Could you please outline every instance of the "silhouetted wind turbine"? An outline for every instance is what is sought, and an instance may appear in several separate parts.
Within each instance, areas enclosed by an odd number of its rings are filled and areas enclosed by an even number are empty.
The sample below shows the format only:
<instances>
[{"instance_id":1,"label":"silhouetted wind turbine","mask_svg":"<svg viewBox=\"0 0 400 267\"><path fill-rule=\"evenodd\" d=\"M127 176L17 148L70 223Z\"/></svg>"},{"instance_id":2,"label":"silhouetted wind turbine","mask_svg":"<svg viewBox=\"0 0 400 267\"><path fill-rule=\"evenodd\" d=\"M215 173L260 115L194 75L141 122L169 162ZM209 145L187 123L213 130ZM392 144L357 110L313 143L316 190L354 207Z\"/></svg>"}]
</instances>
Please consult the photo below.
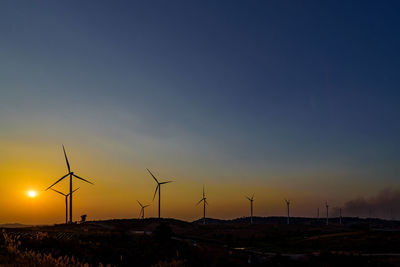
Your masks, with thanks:
<instances>
[{"instance_id":1,"label":"silhouetted wind turbine","mask_svg":"<svg viewBox=\"0 0 400 267\"><path fill-rule=\"evenodd\" d=\"M254 194L253 194L251 198L247 196L245 196L250 202L250 209L251 213L250 216L251 214L250 218L250 222L252 225L253 221L253 208Z\"/></svg>"},{"instance_id":2,"label":"silhouetted wind turbine","mask_svg":"<svg viewBox=\"0 0 400 267\"><path fill-rule=\"evenodd\" d=\"M329 206L327 202L326 203L326 225L330 224L329 223L329 211L328 213L329 209Z\"/></svg>"},{"instance_id":3,"label":"silhouetted wind turbine","mask_svg":"<svg viewBox=\"0 0 400 267\"><path fill-rule=\"evenodd\" d=\"M65 198L66 216L66 225L68 222L68 196L71 194L65 194L52 188L50 189L53 190L53 191L58 193L64 196ZM78 188L73 191L74 192L76 191L80 188Z\"/></svg>"},{"instance_id":4,"label":"silhouetted wind turbine","mask_svg":"<svg viewBox=\"0 0 400 267\"><path fill-rule=\"evenodd\" d=\"M289 212L290 204L290 200L285 199L285 201L287 205L287 224L289 224L290 213Z\"/></svg>"},{"instance_id":5,"label":"silhouetted wind turbine","mask_svg":"<svg viewBox=\"0 0 400 267\"><path fill-rule=\"evenodd\" d=\"M204 186L203 184L203 197L196 205L200 204L203 200L203 224L205 224L206 216L206 203L208 206L208 202L206 200Z\"/></svg>"},{"instance_id":6,"label":"silhouetted wind turbine","mask_svg":"<svg viewBox=\"0 0 400 267\"><path fill-rule=\"evenodd\" d=\"M142 217L140 218L144 219L144 209L150 205L142 205L137 199L138 204L141 206L141 210L140 213L139 218Z\"/></svg>"},{"instance_id":7,"label":"silhouetted wind turbine","mask_svg":"<svg viewBox=\"0 0 400 267\"><path fill-rule=\"evenodd\" d=\"M66 162L68 171L68 173L62 177L53 184L46 189L46 191L51 188L56 184L68 176L70 176L70 194L69 192L70 200L70 213L69 222L72 223L72 194L73 192L72 187L72 183L73 177L84 181L88 183L93 184L93 183L83 178L78 176L72 172L71 172L69 163L65 150L64 146L63 145L63 149Z\"/></svg>"},{"instance_id":8,"label":"silhouetted wind turbine","mask_svg":"<svg viewBox=\"0 0 400 267\"><path fill-rule=\"evenodd\" d=\"M156 178L150 171L148 168L147 170L153 178L156 181L157 185L153 198L153 201L156 195L158 189L158 218L160 218L161 199L161 185L166 184L172 182L172 181L163 182L159 182Z\"/></svg>"}]
</instances>

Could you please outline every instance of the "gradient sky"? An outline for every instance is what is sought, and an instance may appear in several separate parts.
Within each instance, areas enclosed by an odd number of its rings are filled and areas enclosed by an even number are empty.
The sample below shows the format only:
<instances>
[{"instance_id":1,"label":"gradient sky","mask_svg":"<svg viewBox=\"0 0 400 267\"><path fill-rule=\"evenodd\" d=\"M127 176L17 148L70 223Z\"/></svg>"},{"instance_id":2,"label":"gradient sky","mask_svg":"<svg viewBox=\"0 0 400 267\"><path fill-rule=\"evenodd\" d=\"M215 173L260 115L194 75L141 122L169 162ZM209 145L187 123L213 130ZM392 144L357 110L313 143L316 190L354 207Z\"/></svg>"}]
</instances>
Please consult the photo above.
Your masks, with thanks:
<instances>
[{"instance_id":1,"label":"gradient sky","mask_svg":"<svg viewBox=\"0 0 400 267\"><path fill-rule=\"evenodd\" d=\"M163 187L162 216L189 220L201 217L201 207L194 205L201 197L202 184L206 184L209 217L228 218L247 216L249 207L244 195L255 193L255 214L262 216L285 214L284 198L292 198L293 216L315 216L317 207L322 208L326 200L337 208L355 197L374 195L386 188L398 188L400 169L400 89L400 19L398 12L400 4L396 1L209 1L20 1L0 1L0 8L0 180L0 222L45 223L64 221L63 198L44 189L67 172L60 144L66 145L72 168L79 175L95 182L95 186L76 182L81 188L75 196L74 220L86 212L88 219L125 218L137 217L140 211L135 199L145 203L151 203L155 184L145 169L150 168L157 177L176 181ZM39 196L31 200L24 193L30 189L39 190ZM145 215L156 216L156 205L151 205ZM56 186L58 190L67 191L65 181Z\"/></svg>"}]
</instances>

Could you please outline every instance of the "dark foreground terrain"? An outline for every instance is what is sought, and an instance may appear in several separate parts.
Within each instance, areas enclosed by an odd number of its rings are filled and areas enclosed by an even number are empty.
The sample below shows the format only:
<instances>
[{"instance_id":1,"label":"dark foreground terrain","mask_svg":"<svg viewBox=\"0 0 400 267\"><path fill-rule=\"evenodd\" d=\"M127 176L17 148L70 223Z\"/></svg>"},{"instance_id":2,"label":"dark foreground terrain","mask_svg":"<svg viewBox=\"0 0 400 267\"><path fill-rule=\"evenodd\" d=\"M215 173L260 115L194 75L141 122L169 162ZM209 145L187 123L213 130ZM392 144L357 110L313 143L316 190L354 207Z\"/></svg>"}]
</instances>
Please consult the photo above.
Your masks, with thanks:
<instances>
[{"instance_id":1,"label":"dark foreground terrain","mask_svg":"<svg viewBox=\"0 0 400 267\"><path fill-rule=\"evenodd\" d=\"M323 220L317 221L313 219L293 218L293 224L286 225L284 218L273 217L271 218L256 218L254 225L249 225L246 218L229 221L224 221L208 219L206 225L196 222L190 223L171 219L117 220L87 222L80 224L3 229L0 235L0 266L6 266L182 266L337 266L400 266L400 222L351 218L344 218L345 224L338 224L333 220L329 226L325 225Z\"/></svg>"}]
</instances>

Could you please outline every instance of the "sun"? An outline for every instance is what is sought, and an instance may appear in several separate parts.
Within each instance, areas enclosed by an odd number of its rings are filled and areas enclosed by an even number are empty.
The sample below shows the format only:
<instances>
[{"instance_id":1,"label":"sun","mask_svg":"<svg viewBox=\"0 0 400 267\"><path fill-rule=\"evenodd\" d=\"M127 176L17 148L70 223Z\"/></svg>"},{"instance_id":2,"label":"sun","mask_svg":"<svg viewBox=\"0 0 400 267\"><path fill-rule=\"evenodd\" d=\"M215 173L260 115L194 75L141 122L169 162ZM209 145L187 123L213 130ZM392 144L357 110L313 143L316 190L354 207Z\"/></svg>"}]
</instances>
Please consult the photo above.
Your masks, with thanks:
<instances>
[{"instance_id":1,"label":"sun","mask_svg":"<svg viewBox=\"0 0 400 267\"><path fill-rule=\"evenodd\" d=\"M37 196L37 192L33 190L29 190L27 193L28 196L32 198L33 198Z\"/></svg>"}]
</instances>

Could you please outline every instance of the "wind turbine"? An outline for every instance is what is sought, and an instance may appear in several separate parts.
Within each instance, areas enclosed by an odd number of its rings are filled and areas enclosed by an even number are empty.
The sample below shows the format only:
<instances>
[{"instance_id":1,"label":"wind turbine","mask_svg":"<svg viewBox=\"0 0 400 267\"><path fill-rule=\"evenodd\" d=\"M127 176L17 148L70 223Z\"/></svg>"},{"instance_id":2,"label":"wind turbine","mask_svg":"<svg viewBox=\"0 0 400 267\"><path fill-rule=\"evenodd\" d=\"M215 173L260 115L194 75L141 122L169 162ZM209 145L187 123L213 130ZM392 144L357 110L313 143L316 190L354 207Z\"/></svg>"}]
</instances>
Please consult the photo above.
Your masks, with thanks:
<instances>
[{"instance_id":1,"label":"wind turbine","mask_svg":"<svg viewBox=\"0 0 400 267\"><path fill-rule=\"evenodd\" d=\"M244 196L250 201L250 210L251 212L250 223L253 224L253 207L254 195L254 193L250 199L248 196Z\"/></svg>"},{"instance_id":2,"label":"wind turbine","mask_svg":"<svg viewBox=\"0 0 400 267\"><path fill-rule=\"evenodd\" d=\"M161 200L161 185L169 183L173 182L172 181L160 182L157 180L155 176L151 173L149 169L147 169L147 170L153 178L156 181L157 185L153 198L153 201L156 195L158 189L158 217L160 220L160 216Z\"/></svg>"},{"instance_id":3,"label":"wind turbine","mask_svg":"<svg viewBox=\"0 0 400 267\"><path fill-rule=\"evenodd\" d=\"M71 193L65 194L52 188L50 189L53 190L53 191L62 195L65 197L65 201L66 213L66 225L68 222L68 197L70 194ZM72 193L78 190L80 188L78 188L74 190L73 189Z\"/></svg>"},{"instance_id":4,"label":"wind turbine","mask_svg":"<svg viewBox=\"0 0 400 267\"><path fill-rule=\"evenodd\" d=\"M208 202L206 200L204 186L203 184L203 197L196 205L200 204L203 200L203 224L205 224L206 216L206 212L205 214L206 209L206 205L208 205Z\"/></svg>"},{"instance_id":5,"label":"wind turbine","mask_svg":"<svg viewBox=\"0 0 400 267\"><path fill-rule=\"evenodd\" d=\"M339 212L339 223L342 224L342 210L340 207Z\"/></svg>"},{"instance_id":6,"label":"wind turbine","mask_svg":"<svg viewBox=\"0 0 400 267\"><path fill-rule=\"evenodd\" d=\"M290 213L289 212L290 204L290 200L285 199L285 201L287 205L287 224L289 224Z\"/></svg>"},{"instance_id":7,"label":"wind turbine","mask_svg":"<svg viewBox=\"0 0 400 267\"><path fill-rule=\"evenodd\" d=\"M63 176L53 184L46 189L46 191L51 188L56 184L68 176L70 177L70 194L69 192L70 200L70 207L69 222L72 223L72 194L73 192L72 187L72 183L73 177L84 181L88 183L93 184L93 183L83 178L78 176L72 172L71 171L69 163L65 150L64 146L63 145L63 149L66 162L67 166L68 172L67 174Z\"/></svg>"},{"instance_id":8,"label":"wind turbine","mask_svg":"<svg viewBox=\"0 0 400 267\"><path fill-rule=\"evenodd\" d=\"M330 224L329 223L329 206L327 202L326 203L326 225Z\"/></svg>"},{"instance_id":9,"label":"wind turbine","mask_svg":"<svg viewBox=\"0 0 400 267\"><path fill-rule=\"evenodd\" d=\"M144 209L150 205L142 205L137 199L138 204L141 206L141 210L140 213L139 218L142 217L140 218L144 219Z\"/></svg>"}]
</instances>

